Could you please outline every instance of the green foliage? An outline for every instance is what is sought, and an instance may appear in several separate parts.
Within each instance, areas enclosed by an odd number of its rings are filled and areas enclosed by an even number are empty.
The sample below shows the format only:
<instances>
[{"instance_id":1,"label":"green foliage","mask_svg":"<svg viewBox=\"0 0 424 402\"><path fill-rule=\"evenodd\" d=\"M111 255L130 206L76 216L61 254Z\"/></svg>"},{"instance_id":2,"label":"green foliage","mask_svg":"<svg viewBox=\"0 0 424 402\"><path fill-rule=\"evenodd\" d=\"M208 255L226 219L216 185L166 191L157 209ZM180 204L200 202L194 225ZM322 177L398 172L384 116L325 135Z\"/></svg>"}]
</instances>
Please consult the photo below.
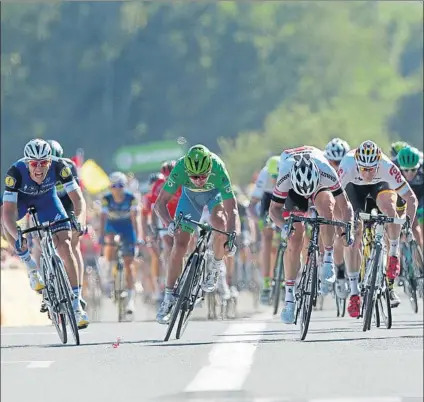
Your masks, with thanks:
<instances>
[{"instance_id":1,"label":"green foliage","mask_svg":"<svg viewBox=\"0 0 424 402\"><path fill-rule=\"evenodd\" d=\"M3 4L1 17L2 27L1 93L2 107L2 170L20 156L24 143L34 136L57 139L68 154L81 147L108 170L114 169L113 153L121 146L185 136L190 144L202 142L216 152L220 149L235 181L246 182L265 159L285 148L305 143L322 146L333 136L341 136L354 145L368 137L387 147L391 139L403 138L419 146L422 133L422 39L423 11L419 2L292 2L248 3L220 2L215 4L196 2L170 4L150 2L62 2L55 4Z\"/></svg>"}]
</instances>

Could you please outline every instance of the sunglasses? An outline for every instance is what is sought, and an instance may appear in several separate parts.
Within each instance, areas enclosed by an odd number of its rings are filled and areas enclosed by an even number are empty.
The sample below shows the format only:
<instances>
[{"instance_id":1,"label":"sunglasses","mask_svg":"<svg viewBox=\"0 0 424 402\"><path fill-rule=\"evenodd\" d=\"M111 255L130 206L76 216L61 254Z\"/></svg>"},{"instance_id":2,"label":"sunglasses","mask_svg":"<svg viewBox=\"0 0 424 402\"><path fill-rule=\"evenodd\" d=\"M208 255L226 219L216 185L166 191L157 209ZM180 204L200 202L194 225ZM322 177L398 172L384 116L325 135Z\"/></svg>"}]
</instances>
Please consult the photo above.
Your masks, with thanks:
<instances>
[{"instance_id":1,"label":"sunglasses","mask_svg":"<svg viewBox=\"0 0 424 402\"><path fill-rule=\"evenodd\" d=\"M418 169L416 168L412 168L414 169L402 169L401 168L402 172L409 173L409 172L413 173L417 172Z\"/></svg>"},{"instance_id":2,"label":"sunglasses","mask_svg":"<svg viewBox=\"0 0 424 402\"><path fill-rule=\"evenodd\" d=\"M364 172L370 172L375 171L376 167L359 167L359 171Z\"/></svg>"},{"instance_id":3,"label":"sunglasses","mask_svg":"<svg viewBox=\"0 0 424 402\"><path fill-rule=\"evenodd\" d=\"M30 167L35 168L40 167L44 168L49 166L50 162L50 160L30 160L28 163Z\"/></svg>"},{"instance_id":4,"label":"sunglasses","mask_svg":"<svg viewBox=\"0 0 424 402\"><path fill-rule=\"evenodd\" d=\"M189 179L196 180L204 180L208 178L208 175L193 175L189 176L191 178Z\"/></svg>"},{"instance_id":5,"label":"sunglasses","mask_svg":"<svg viewBox=\"0 0 424 402\"><path fill-rule=\"evenodd\" d=\"M124 188L124 185L122 184L113 184L112 183L111 188Z\"/></svg>"}]
</instances>

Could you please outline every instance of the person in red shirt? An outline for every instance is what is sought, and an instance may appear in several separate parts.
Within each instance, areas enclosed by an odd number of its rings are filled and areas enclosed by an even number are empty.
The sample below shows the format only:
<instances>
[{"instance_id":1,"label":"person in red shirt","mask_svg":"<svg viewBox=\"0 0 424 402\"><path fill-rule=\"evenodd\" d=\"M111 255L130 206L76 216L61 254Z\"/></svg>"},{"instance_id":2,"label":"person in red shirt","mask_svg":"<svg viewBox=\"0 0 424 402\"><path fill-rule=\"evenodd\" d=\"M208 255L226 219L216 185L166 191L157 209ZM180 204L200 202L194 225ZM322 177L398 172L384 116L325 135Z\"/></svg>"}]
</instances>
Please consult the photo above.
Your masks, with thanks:
<instances>
[{"instance_id":1,"label":"person in red shirt","mask_svg":"<svg viewBox=\"0 0 424 402\"><path fill-rule=\"evenodd\" d=\"M160 173L154 173L150 175L148 182L150 186L150 190L145 194L142 200L141 217L141 221L143 240L151 259L151 270L150 275L146 275L144 278L143 284L149 297L152 297L154 301L159 300L160 294L159 278L160 266L160 251L158 242L156 240L156 236L155 229L159 221L158 219L155 219L156 215L152 214L152 209L162 186L165 182L164 176Z\"/></svg>"}]
</instances>

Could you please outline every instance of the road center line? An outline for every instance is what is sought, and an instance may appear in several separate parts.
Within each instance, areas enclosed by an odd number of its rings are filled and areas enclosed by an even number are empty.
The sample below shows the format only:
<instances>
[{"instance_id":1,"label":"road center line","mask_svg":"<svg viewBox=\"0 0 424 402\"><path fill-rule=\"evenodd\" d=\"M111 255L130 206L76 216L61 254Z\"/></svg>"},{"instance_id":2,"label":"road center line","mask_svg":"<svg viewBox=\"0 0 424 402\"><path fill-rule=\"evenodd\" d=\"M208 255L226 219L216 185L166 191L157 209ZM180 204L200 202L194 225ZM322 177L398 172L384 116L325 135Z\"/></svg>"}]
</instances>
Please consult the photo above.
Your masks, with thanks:
<instances>
[{"instance_id":1,"label":"road center line","mask_svg":"<svg viewBox=\"0 0 424 402\"><path fill-rule=\"evenodd\" d=\"M261 332L267 327L266 323L242 323L231 325L223 335L223 342L215 345L209 354L209 365L203 367L197 374L191 383L186 387L185 392L237 390L241 389L246 378L250 371L255 351L258 345L258 342L263 335Z\"/></svg>"},{"instance_id":2,"label":"road center line","mask_svg":"<svg viewBox=\"0 0 424 402\"><path fill-rule=\"evenodd\" d=\"M30 369L35 368L46 368L51 367L49 366L55 362L52 361L33 361L27 365L26 368Z\"/></svg>"}]
</instances>

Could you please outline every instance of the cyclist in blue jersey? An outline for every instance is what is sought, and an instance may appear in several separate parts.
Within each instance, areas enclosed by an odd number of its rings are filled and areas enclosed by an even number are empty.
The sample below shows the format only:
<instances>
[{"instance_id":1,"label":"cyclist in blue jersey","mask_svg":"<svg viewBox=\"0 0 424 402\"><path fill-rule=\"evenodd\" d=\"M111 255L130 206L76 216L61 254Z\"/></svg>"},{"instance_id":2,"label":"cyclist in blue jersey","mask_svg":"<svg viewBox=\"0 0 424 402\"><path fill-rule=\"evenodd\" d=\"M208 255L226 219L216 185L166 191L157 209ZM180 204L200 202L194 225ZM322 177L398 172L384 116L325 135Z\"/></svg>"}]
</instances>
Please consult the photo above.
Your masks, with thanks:
<instances>
[{"instance_id":1,"label":"cyclist in blue jersey","mask_svg":"<svg viewBox=\"0 0 424 402\"><path fill-rule=\"evenodd\" d=\"M80 247L80 233L73 229L72 234L71 242L73 253L77 261L78 267L78 274L80 293L80 297L81 305L85 311L86 303L82 296L82 292L84 277L84 265ZM62 147L56 140L47 140L52 150L52 156L60 158L66 162L71 169L72 175L77 183L80 184L80 182L76 165L70 158L63 158L64 152ZM70 213L74 213L74 209L73 204L67 193L64 186L59 179L56 184L56 188L57 194L68 216Z\"/></svg>"},{"instance_id":2,"label":"cyclist in blue jersey","mask_svg":"<svg viewBox=\"0 0 424 402\"><path fill-rule=\"evenodd\" d=\"M24 217L30 205L35 206L40 222L53 221L66 218L67 214L57 194L55 186L58 181L62 183L74 207L75 214L80 223L85 227L86 213L86 205L80 187L73 177L71 169L65 161L52 155L51 148L47 142L41 139L33 139L26 144L24 150L24 157L16 162L9 168L5 180L5 191L3 197L3 205L2 218L4 226L13 241L18 255L27 267L31 288L38 292L46 287L37 268L37 263L32 259L26 239L21 248L18 248L16 222ZM55 246L63 261L74 293L77 297L73 301L73 307L79 329L87 327L89 323L87 315L80 303L80 292L78 281L77 261L72 251L71 240L71 227L69 222L55 225L52 228ZM40 250L38 239L34 238L34 246L33 253L36 261L39 262Z\"/></svg>"},{"instance_id":3,"label":"cyclist in blue jersey","mask_svg":"<svg viewBox=\"0 0 424 402\"><path fill-rule=\"evenodd\" d=\"M109 272L111 273L116 264L116 249L104 244L113 242L114 235L119 234L123 245L123 255L128 294L126 313L130 315L134 313L135 309L134 301L135 293L135 277L133 264L135 255L135 245L140 243L138 216L138 207L136 198L132 193L126 190L127 182L127 177L122 172L114 172L109 177L111 183L110 192L105 195L102 200L102 208L99 243L104 245L104 254L109 266Z\"/></svg>"}]
</instances>

